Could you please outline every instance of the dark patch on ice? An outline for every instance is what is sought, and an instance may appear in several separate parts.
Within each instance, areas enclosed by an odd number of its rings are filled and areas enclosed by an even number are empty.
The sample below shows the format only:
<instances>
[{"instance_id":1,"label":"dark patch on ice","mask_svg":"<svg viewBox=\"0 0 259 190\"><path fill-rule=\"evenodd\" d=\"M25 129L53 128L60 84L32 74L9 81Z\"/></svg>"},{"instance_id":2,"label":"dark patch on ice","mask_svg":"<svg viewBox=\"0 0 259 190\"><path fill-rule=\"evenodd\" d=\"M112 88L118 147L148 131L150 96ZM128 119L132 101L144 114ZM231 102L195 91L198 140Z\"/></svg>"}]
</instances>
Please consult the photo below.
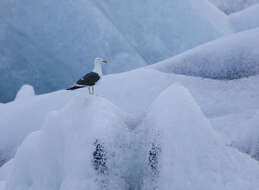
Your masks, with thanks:
<instances>
[{"instance_id":1,"label":"dark patch on ice","mask_svg":"<svg viewBox=\"0 0 259 190\"><path fill-rule=\"evenodd\" d=\"M159 173L159 155L161 151L161 148L157 145L153 143L152 142L151 148L149 152L148 163L150 167L153 174L154 175L158 175Z\"/></svg>"},{"instance_id":2,"label":"dark patch on ice","mask_svg":"<svg viewBox=\"0 0 259 190\"><path fill-rule=\"evenodd\" d=\"M93 165L95 170L100 174L107 174L108 170L106 162L107 162L107 158L103 143L100 143L97 139L94 144L95 146L95 151L93 153Z\"/></svg>"},{"instance_id":3,"label":"dark patch on ice","mask_svg":"<svg viewBox=\"0 0 259 190\"><path fill-rule=\"evenodd\" d=\"M0 167L2 167L7 161L4 157L3 159L1 155L0 156Z\"/></svg>"}]
</instances>

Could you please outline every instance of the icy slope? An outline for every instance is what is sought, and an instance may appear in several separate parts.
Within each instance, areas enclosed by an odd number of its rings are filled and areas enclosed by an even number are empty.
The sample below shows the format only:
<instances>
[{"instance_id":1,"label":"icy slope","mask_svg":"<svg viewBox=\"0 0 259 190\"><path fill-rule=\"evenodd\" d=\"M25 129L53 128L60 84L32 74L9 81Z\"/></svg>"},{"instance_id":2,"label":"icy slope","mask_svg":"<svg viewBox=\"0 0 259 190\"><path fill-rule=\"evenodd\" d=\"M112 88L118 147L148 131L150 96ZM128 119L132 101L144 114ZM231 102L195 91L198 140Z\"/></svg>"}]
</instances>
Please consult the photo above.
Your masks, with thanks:
<instances>
[{"instance_id":1,"label":"icy slope","mask_svg":"<svg viewBox=\"0 0 259 190\"><path fill-rule=\"evenodd\" d=\"M18 92L16 96L15 101L25 101L29 99L33 98L33 96L35 96L34 88L32 86L28 85L23 85L25 86L22 86L20 90Z\"/></svg>"},{"instance_id":2,"label":"icy slope","mask_svg":"<svg viewBox=\"0 0 259 190\"><path fill-rule=\"evenodd\" d=\"M125 71L146 65L145 62L135 49L130 46L124 36L120 33L109 19L89 0L70 1L50 0L36 2L32 0L19 1L15 0L8 9L8 13L4 14L2 21L5 25L3 38L0 34L0 59L7 59L2 63L1 61L0 71L1 75L0 82L0 101L7 101L13 99L16 92L24 83L28 83L34 86L36 93L44 93L63 88L67 85L70 84L80 76L91 70L93 65L93 61L95 57L104 57L112 63L105 67L105 73L112 73ZM0 6L3 6L1 1Z\"/></svg>"},{"instance_id":3,"label":"icy slope","mask_svg":"<svg viewBox=\"0 0 259 190\"><path fill-rule=\"evenodd\" d=\"M252 6L252 7L237 13L233 14L229 16L230 21L235 31L238 32L255 28L259 27L259 3L258 5Z\"/></svg>"},{"instance_id":4,"label":"icy slope","mask_svg":"<svg viewBox=\"0 0 259 190\"><path fill-rule=\"evenodd\" d=\"M106 15L131 44L145 59L149 63L154 63L158 61L172 56L206 42L220 37L223 35L231 32L226 16L205 0L164 0L162 4L158 1L154 0L145 1L133 0L125 2L120 0L96 0L95 2Z\"/></svg>"},{"instance_id":5,"label":"icy slope","mask_svg":"<svg viewBox=\"0 0 259 190\"><path fill-rule=\"evenodd\" d=\"M254 190L258 187L259 168L258 163L246 156L225 146L223 141L215 132L188 91L179 85L173 85L162 92L147 111L146 115L140 125L132 131L132 127L135 123L131 116L122 111L105 99L100 97L91 97L83 95L76 95L62 109L49 113L42 129L29 135L20 147L14 159L6 165L4 170L0 170L0 180L6 181L1 183L5 190L57 190L84 189L88 188L95 189L130 189L134 188L149 189L154 188L164 190L169 188L186 189L238 189L242 190L245 188ZM103 162L95 162L98 142L101 147ZM150 158L150 151L151 143L161 150L156 152ZM10 177L1 177L2 173ZM159 175L154 172L154 165ZM95 167L97 163L99 163L99 167ZM132 171L132 166L136 167ZM128 181L132 179L134 183Z\"/></svg>"},{"instance_id":6,"label":"icy slope","mask_svg":"<svg viewBox=\"0 0 259 190\"><path fill-rule=\"evenodd\" d=\"M208 0L212 3L227 14L229 14L240 11L247 8L251 6L259 3L259 1L257 0Z\"/></svg>"},{"instance_id":7,"label":"icy slope","mask_svg":"<svg viewBox=\"0 0 259 190\"><path fill-rule=\"evenodd\" d=\"M233 34L200 46L191 50L184 52L184 53L161 62L149 67L165 72L181 74L201 77L205 78L222 79L236 79L250 76L258 74L259 70L259 54L258 50L259 46L259 29L255 29L244 32Z\"/></svg>"},{"instance_id":8,"label":"icy slope","mask_svg":"<svg viewBox=\"0 0 259 190\"><path fill-rule=\"evenodd\" d=\"M231 32L231 29L226 16L205 0L190 0L164 1L163 5L156 1L127 1L127 3L119 1L99 1L87 0L71 1L49 0L37 2L33 0L13 0L9 2L5 1L0 1L0 6L7 7L0 15L0 77L0 101L5 102L12 100L20 86L26 83L34 86L37 94L45 93L62 88L76 80L76 76L82 75L86 72L91 70L93 59L100 56L108 59L110 63L105 69L105 73L111 73L125 71L153 63L177 54L201 44L220 37Z\"/></svg>"},{"instance_id":9,"label":"icy slope","mask_svg":"<svg viewBox=\"0 0 259 190\"><path fill-rule=\"evenodd\" d=\"M6 190L6 181L8 181L13 165L13 159L11 160L3 166L0 169L0 190Z\"/></svg>"},{"instance_id":10,"label":"icy slope","mask_svg":"<svg viewBox=\"0 0 259 190\"><path fill-rule=\"evenodd\" d=\"M124 165L124 157L126 149L123 145L124 141L127 145L128 131L128 122L131 117L124 113L105 99L98 97L88 97L80 95L75 97L62 109L49 114L42 130L31 134L24 141L16 155L7 185L7 189L12 190L55 190L86 189L90 188L95 190L106 188L111 189L124 188L120 177L123 177L123 168L119 167ZM105 163L102 167L97 169L93 167L95 159L93 153L96 147L97 143L103 146Z\"/></svg>"},{"instance_id":11,"label":"icy slope","mask_svg":"<svg viewBox=\"0 0 259 190\"><path fill-rule=\"evenodd\" d=\"M247 153L252 157L258 160L259 160L259 133L258 126L259 116L259 112L257 111L258 112L248 119L247 118L246 122L241 123L242 129L243 129L239 134L236 139L234 139L233 145L239 149L241 151Z\"/></svg>"},{"instance_id":12,"label":"icy slope","mask_svg":"<svg viewBox=\"0 0 259 190\"><path fill-rule=\"evenodd\" d=\"M30 87L23 87L18 93L16 101L6 104L1 104L0 109L1 113L0 118L0 165L1 165L13 156L16 150L16 147L21 144L25 137L30 133L41 128L46 116L49 112L54 110L59 109L64 106L64 105L71 97L66 93L57 92L55 93L38 96L30 96L31 92L25 96L25 94L32 90Z\"/></svg>"},{"instance_id":13,"label":"icy slope","mask_svg":"<svg viewBox=\"0 0 259 190\"><path fill-rule=\"evenodd\" d=\"M104 77L102 81L97 85L96 90L97 95L104 97L123 110L134 115L136 118L141 118L150 105L162 91L175 82L179 82L189 89L194 98L198 103L207 117L213 121L213 126L228 138L225 139L232 141L241 134L244 126L239 124L249 119L259 108L258 98L259 98L258 76L238 80L226 81L222 81L179 75L164 73L151 69L140 69L119 74L108 75ZM63 91L37 96L33 96L6 104L0 104L0 160L4 163L15 153L16 147L20 145L25 137L33 131L38 130L43 126L43 123L48 113L54 110L61 109L70 99L79 94L87 96L89 89L82 89L73 92ZM19 94L25 94L22 90Z\"/></svg>"},{"instance_id":14,"label":"icy slope","mask_svg":"<svg viewBox=\"0 0 259 190\"><path fill-rule=\"evenodd\" d=\"M45 119L47 114L51 111L59 109L65 105L71 98L78 94L87 95L88 93L88 89L82 89L74 92L64 91L60 91L53 93L30 97L22 99L18 99L11 103L0 105L0 109L1 113L0 118L0 165L12 157L16 150L16 147L21 144L24 138L30 133L41 128ZM142 114L142 113L163 89L170 85L172 81L164 74L154 70L150 70L146 71L141 69L135 71L112 75L105 76L96 88L96 92L100 95L105 97L124 110L137 116ZM24 87L18 94L26 94ZM151 85L155 85L151 88L146 88Z\"/></svg>"},{"instance_id":15,"label":"icy slope","mask_svg":"<svg viewBox=\"0 0 259 190\"><path fill-rule=\"evenodd\" d=\"M188 90L179 85L172 85L167 89L155 100L140 127L145 129L150 132L144 132L144 137L151 147L152 143L161 150L156 152L156 168L159 173L156 180L156 185L160 190L173 189L196 190L205 189L216 190L220 189L225 190L234 189L238 190L251 189L256 189L259 184L259 166L257 162L231 148L225 146L222 140L215 132L209 122L205 117ZM147 180L145 189L153 189L150 187L151 181Z\"/></svg>"}]
</instances>

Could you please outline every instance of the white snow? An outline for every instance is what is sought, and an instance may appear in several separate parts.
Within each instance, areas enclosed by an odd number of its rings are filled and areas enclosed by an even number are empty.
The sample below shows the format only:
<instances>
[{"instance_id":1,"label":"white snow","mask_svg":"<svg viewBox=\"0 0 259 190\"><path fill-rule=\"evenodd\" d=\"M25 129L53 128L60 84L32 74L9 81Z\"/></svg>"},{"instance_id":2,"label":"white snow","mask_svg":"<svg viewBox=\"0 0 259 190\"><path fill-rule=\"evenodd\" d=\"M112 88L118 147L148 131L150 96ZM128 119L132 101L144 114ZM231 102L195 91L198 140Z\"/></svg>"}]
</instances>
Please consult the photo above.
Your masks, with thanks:
<instances>
[{"instance_id":1,"label":"white snow","mask_svg":"<svg viewBox=\"0 0 259 190\"><path fill-rule=\"evenodd\" d=\"M252 7L237 13L233 14L229 16L230 22L235 31L238 32L247 30L257 28L259 27L259 3L258 5L252 6Z\"/></svg>"},{"instance_id":2,"label":"white snow","mask_svg":"<svg viewBox=\"0 0 259 190\"><path fill-rule=\"evenodd\" d=\"M0 190L5 190L5 182L1 181L0 182Z\"/></svg>"},{"instance_id":3,"label":"white snow","mask_svg":"<svg viewBox=\"0 0 259 190\"><path fill-rule=\"evenodd\" d=\"M191 190L209 189L213 190L224 189L256 189L259 183L258 178L259 176L258 163L245 155L241 154L237 151L225 146L223 141L213 129L208 119L206 119L199 107L188 91L180 85L172 85L167 89L155 100L150 109L141 126L150 132L145 132L143 137L149 144L154 143L162 149L158 156L159 164L159 173L157 183L158 189L178 189ZM150 185L150 181L146 181L147 185L146 189L151 189Z\"/></svg>"},{"instance_id":4,"label":"white snow","mask_svg":"<svg viewBox=\"0 0 259 190\"><path fill-rule=\"evenodd\" d=\"M259 29L251 30L230 35L214 41L209 42L205 44L176 56L163 61L149 67L165 72L181 74L188 75L197 76L205 78L224 79L234 79L251 76L253 75L257 75L259 71Z\"/></svg>"},{"instance_id":5,"label":"white snow","mask_svg":"<svg viewBox=\"0 0 259 190\"><path fill-rule=\"evenodd\" d=\"M0 181L6 189L15 190L46 190L59 189L63 190L92 188L93 189L118 189L129 189L137 186L146 189L156 186L164 190L173 187L179 189L242 189L246 188L255 190L258 185L259 167L257 162L225 145L225 140L220 137L212 127L190 93L180 85L173 85L169 88L165 87L157 92L157 97L149 108L142 110L147 113L137 123L133 116L129 115L105 99L97 96L86 96L87 88L75 93L59 92L58 97L55 93L33 98L39 98L44 96L48 99L53 96L51 102L57 98L62 99L65 94L69 94L70 98L63 102L63 107L49 113L42 127L39 131L31 133L23 142L13 160L0 169ZM94 144L96 140L102 143L106 152L107 160L108 174L102 175L94 170L92 161L95 148ZM155 181L148 164L148 159L150 144L154 142L160 146L162 152L159 156L159 176ZM219 81L204 80L175 75L171 75L172 82L180 81L194 87L190 90L196 92L198 84L202 90L206 85L216 83L224 83ZM145 79L161 75L162 80L157 77L158 83L163 81L163 77L170 79L169 75L148 69L142 69L124 74L114 75L121 76L120 82L133 79L127 75L135 76L146 73ZM131 98L137 98L129 96L128 104L131 105ZM107 76L107 81L111 80L112 76ZM122 93L118 97L125 92L121 85ZM108 94L102 94L110 99ZM119 98L115 104L119 104ZM129 105L128 110L133 109ZM212 88L207 90L215 89L212 84ZM148 104L144 101L143 105Z\"/></svg>"},{"instance_id":6,"label":"white snow","mask_svg":"<svg viewBox=\"0 0 259 190\"><path fill-rule=\"evenodd\" d=\"M17 146L21 144L24 138L30 133L41 128L47 114L51 111L63 107L65 102L71 98L65 93L56 92L50 95L49 94L40 96L32 96L25 99L24 98L7 104L2 104L0 107L1 114L0 117L0 164L1 165L13 156L16 150ZM63 94L61 99L61 94Z\"/></svg>"},{"instance_id":7,"label":"white snow","mask_svg":"<svg viewBox=\"0 0 259 190\"><path fill-rule=\"evenodd\" d=\"M9 179L10 173L13 168L13 159L7 162L7 163L0 168L0 182L3 181L7 181Z\"/></svg>"},{"instance_id":8,"label":"white snow","mask_svg":"<svg viewBox=\"0 0 259 190\"><path fill-rule=\"evenodd\" d=\"M16 154L14 161L14 165L7 183L7 189L32 190L53 190L60 189L64 190L77 189L103 189L102 186L98 187L98 185L107 185L109 189L123 188L124 183L120 183L123 173L123 167L125 160L122 159L126 153L123 145L127 144L128 134L128 127L130 116L123 112L106 100L100 97L95 97L79 95L74 97L67 103L65 107L58 111L53 112L49 114L42 130L30 134L23 143ZM99 176L92 165L93 159L93 153L95 149L95 140L103 144L107 159L107 166L109 170L109 182L104 179L107 176Z\"/></svg>"},{"instance_id":9,"label":"white snow","mask_svg":"<svg viewBox=\"0 0 259 190\"><path fill-rule=\"evenodd\" d=\"M28 99L34 96L35 94L33 87L29 85L23 85L19 91L18 92L15 99L16 100L25 101L23 100Z\"/></svg>"},{"instance_id":10,"label":"white snow","mask_svg":"<svg viewBox=\"0 0 259 190\"><path fill-rule=\"evenodd\" d=\"M240 126L241 124L243 130L239 130L239 132L235 139L234 138L233 145L236 147L241 151L247 153L257 160L259 160L259 133L258 126L259 116L259 112L255 113L257 114L254 114L247 119L246 122L240 123Z\"/></svg>"},{"instance_id":11,"label":"white snow","mask_svg":"<svg viewBox=\"0 0 259 190\"><path fill-rule=\"evenodd\" d=\"M207 117L212 119L214 127L231 140L235 140L238 135L240 130L234 130L235 126L239 125L240 121L246 121L248 115L254 115L259 108L258 98L259 98L258 76L238 80L228 81L220 81L208 79L203 79L179 75L164 73L151 69L140 69L124 73L104 76L101 82L96 87L96 94L104 97L123 110L139 118L143 117L143 114L160 93L174 82L179 82L188 88L196 100ZM43 125L44 120L49 112L60 109L72 98L79 94L87 96L89 89L81 89L73 92L63 91L32 97L23 101L16 101L6 104L1 104L0 109L1 113L0 118L0 157L3 163L14 155L16 147L20 145L25 137L33 131L39 130ZM226 122L232 123L227 126ZM237 115L237 117L232 117L232 115Z\"/></svg>"},{"instance_id":12,"label":"white snow","mask_svg":"<svg viewBox=\"0 0 259 190\"><path fill-rule=\"evenodd\" d=\"M21 144L24 138L30 133L41 128L48 112L62 108L69 99L78 94L88 94L88 89L83 89L74 92L64 91L59 91L54 93L31 97L22 101L16 101L6 104L0 105L0 110L4 110L3 114L0 115L0 165L14 155L17 146ZM155 97L172 82L168 80L168 76L154 70L143 71L139 70L135 71L113 75L105 76L96 88L96 92L101 95L106 97L124 110L125 110L136 115L140 115ZM154 84L156 84L151 88L143 89ZM131 104L133 100L137 100L135 104ZM153 78L154 76L158 77Z\"/></svg>"},{"instance_id":13,"label":"white snow","mask_svg":"<svg viewBox=\"0 0 259 190\"><path fill-rule=\"evenodd\" d=\"M171 189L184 190L257 190L259 185L259 132L258 128L259 116L259 41L258 4L259 0L191 0L164 0L162 4L155 0L144 1L134 0L124 2L120 0L85 0L71 1L47 0L38 2L31 0L2 0L0 6L0 101L15 100L5 104L0 103L0 190L116 190L167 190ZM105 75L95 88L95 96L88 95L88 89L84 88L73 91L62 90L47 94L42 93L68 87L93 67L94 57L102 57L109 60L104 69L104 74L126 71L124 73ZM128 71L155 62L166 58L165 60L144 68ZM228 16L216 8L211 2L228 14L233 13Z\"/></svg>"},{"instance_id":14,"label":"white snow","mask_svg":"<svg viewBox=\"0 0 259 190\"><path fill-rule=\"evenodd\" d=\"M5 166L0 167L0 190L6 190L6 181L10 180L9 179L10 173L13 168L13 159L9 161L4 165Z\"/></svg>"}]
</instances>

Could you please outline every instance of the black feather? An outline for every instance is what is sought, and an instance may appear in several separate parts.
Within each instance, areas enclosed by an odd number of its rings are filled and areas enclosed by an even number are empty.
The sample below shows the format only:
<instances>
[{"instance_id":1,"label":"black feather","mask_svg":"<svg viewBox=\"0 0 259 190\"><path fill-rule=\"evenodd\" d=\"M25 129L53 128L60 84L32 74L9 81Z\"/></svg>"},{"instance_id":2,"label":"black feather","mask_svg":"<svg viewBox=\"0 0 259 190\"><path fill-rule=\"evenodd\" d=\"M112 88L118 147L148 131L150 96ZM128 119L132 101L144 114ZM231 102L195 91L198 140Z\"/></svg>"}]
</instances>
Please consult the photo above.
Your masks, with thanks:
<instances>
[{"instance_id":1,"label":"black feather","mask_svg":"<svg viewBox=\"0 0 259 190\"><path fill-rule=\"evenodd\" d=\"M86 86L74 86L65 90L74 90L79 89L84 87Z\"/></svg>"},{"instance_id":2,"label":"black feather","mask_svg":"<svg viewBox=\"0 0 259 190\"><path fill-rule=\"evenodd\" d=\"M94 86L95 84L100 78L99 74L94 72L89 72L91 73L86 74L84 77L77 81L77 84L87 86Z\"/></svg>"}]
</instances>

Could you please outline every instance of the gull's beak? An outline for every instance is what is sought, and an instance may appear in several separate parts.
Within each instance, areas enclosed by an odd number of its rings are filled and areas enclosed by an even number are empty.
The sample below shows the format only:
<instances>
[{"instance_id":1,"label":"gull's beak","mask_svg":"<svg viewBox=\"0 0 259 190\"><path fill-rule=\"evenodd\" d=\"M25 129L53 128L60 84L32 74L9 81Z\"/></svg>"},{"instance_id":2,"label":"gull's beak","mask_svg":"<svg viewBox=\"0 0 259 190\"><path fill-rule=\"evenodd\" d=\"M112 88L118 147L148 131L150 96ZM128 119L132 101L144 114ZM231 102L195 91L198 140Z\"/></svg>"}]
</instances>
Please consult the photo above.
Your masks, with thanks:
<instances>
[{"instance_id":1,"label":"gull's beak","mask_svg":"<svg viewBox=\"0 0 259 190\"><path fill-rule=\"evenodd\" d=\"M105 60L101 61L106 64L108 62Z\"/></svg>"}]
</instances>

